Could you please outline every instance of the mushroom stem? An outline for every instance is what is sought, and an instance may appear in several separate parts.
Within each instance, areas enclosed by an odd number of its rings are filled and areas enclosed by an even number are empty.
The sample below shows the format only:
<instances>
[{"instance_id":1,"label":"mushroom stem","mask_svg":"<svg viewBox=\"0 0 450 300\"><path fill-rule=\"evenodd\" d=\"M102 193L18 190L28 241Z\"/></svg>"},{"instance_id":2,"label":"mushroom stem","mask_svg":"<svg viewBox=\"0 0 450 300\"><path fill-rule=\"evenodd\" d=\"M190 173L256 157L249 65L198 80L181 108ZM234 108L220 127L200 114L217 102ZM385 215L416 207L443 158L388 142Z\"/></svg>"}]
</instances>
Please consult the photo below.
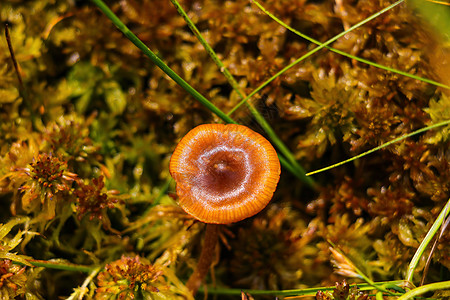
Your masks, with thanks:
<instances>
[{"instance_id":1,"label":"mushroom stem","mask_svg":"<svg viewBox=\"0 0 450 300\"><path fill-rule=\"evenodd\" d=\"M199 260L193 274L190 277L186 284L187 289L192 292L193 295L195 295L201 284L204 278L207 274L212 262L214 255L215 249L218 239L218 230L220 225L216 224L212 224L208 223L206 226L206 230L203 247L200 256Z\"/></svg>"}]
</instances>

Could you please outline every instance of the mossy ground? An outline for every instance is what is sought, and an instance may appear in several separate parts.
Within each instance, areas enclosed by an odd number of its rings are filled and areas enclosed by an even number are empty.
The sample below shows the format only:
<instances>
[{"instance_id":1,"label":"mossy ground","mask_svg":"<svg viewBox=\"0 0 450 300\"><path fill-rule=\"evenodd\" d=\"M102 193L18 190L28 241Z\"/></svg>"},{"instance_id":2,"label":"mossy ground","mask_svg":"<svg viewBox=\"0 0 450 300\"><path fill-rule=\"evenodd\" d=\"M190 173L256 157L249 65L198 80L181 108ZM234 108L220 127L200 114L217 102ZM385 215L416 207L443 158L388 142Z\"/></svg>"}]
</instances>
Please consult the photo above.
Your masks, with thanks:
<instances>
[{"instance_id":1,"label":"mossy ground","mask_svg":"<svg viewBox=\"0 0 450 300\"><path fill-rule=\"evenodd\" d=\"M4 37L0 43L0 173L1 223L17 220L3 233L0 290L2 297L40 299L53 299L83 294L85 298L105 299L121 291L125 298L138 294L156 299L189 297L184 285L199 255L203 225L195 222L177 206L167 164L177 141L197 124L221 122L218 117L202 106L143 55L95 6L86 1L43 1L9 1L0 5L1 20L9 23L12 44L24 86L20 86ZM338 260L331 245L346 255L364 274L376 281L403 279L413 254L450 196L450 140L448 127L441 127L395 144L356 161L315 176L317 191L309 188L284 169L274 198L265 210L253 218L225 227L213 274L208 280L219 286L250 289L289 289L333 285L345 278L350 282L362 282ZM323 50L278 77L250 100L306 170L313 170L343 160L425 126L450 119L450 91L378 68ZM283 67L311 50L314 46L283 28L247 0L225 1L185 1L180 3L247 95ZM241 100L169 1L125 0L107 2L120 19L181 77L226 113ZM450 53L438 31L426 25L405 2L335 42L332 47L379 64L450 85ZM264 3L265 8L295 29L323 42L390 4L394 1L315 1L269 0ZM450 236L447 229L434 252L425 282L450 279ZM67 264L92 266L92 277L77 271L13 266L7 258L21 262L29 258ZM262 129L243 105L231 117L261 133ZM416 270L414 282L422 276L428 249Z\"/></svg>"}]
</instances>

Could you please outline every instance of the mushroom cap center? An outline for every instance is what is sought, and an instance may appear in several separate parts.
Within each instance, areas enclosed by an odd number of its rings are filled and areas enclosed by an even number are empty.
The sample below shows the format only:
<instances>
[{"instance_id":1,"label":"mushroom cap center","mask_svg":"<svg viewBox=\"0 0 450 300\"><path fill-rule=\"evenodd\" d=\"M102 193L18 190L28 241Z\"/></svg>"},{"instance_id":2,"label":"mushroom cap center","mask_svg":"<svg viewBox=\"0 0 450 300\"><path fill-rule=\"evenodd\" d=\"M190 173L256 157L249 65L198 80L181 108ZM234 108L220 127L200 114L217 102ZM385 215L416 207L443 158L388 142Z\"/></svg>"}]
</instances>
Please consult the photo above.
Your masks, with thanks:
<instances>
[{"instance_id":1,"label":"mushroom cap center","mask_svg":"<svg viewBox=\"0 0 450 300\"><path fill-rule=\"evenodd\" d=\"M219 201L232 197L241 192L247 183L252 172L248 170L248 158L242 149L233 149L227 146L220 146L204 152L200 157L197 163L198 173L194 181L193 192L199 196L206 196L204 194L212 196Z\"/></svg>"}]
</instances>

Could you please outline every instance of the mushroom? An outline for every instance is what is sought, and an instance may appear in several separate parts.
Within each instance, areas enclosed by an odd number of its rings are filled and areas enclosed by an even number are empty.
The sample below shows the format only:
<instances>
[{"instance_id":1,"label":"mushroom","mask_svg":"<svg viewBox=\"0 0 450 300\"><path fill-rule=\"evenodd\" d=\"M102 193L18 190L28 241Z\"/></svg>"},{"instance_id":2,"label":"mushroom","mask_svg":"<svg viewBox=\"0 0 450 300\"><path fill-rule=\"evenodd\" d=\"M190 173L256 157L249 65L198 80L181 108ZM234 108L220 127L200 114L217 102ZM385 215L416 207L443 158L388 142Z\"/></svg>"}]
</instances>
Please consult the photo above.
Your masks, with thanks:
<instances>
[{"instance_id":1,"label":"mushroom","mask_svg":"<svg viewBox=\"0 0 450 300\"><path fill-rule=\"evenodd\" d=\"M179 204L185 211L196 219L207 224L204 243L196 269L189 279L186 286L194 295L207 273L212 261L218 235L218 224L228 224L240 221L254 215L263 209L270 201L278 183L280 175L280 164L275 150L269 142L261 135L242 125L230 124L205 124L192 129L178 144L170 160L170 172L177 184L176 189L179 200Z\"/></svg>"}]
</instances>

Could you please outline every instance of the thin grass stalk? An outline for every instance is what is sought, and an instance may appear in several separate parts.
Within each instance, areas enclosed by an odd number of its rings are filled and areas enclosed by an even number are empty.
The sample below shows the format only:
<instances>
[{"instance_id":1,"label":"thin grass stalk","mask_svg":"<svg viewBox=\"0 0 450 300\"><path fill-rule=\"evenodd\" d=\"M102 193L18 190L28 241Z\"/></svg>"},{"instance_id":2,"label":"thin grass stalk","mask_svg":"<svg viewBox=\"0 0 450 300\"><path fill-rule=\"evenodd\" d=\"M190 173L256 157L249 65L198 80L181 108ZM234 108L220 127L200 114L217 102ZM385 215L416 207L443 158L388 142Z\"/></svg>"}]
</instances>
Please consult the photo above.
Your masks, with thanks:
<instances>
[{"instance_id":1,"label":"thin grass stalk","mask_svg":"<svg viewBox=\"0 0 450 300\"><path fill-rule=\"evenodd\" d=\"M186 91L215 114L227 123L237 124L237 122L223 112L207 99L191 86L170 68L148 47L132 32L128 28L109 8L102 0L91 0L113 23L125 36L160 68L166 74Z\"/></svg>"},{"instance_id":2,"label":"thin grass stalk","mask_svg":"<svg viewBox=\"0 0 450 300\"><path fill-rule=\"evenodd\" d=\"M241 292L249 293L253 296L260 295L270 296L289 297L305 297L309 296L314 297L318 291L332 291L337 287L333 286L331 287L321 287L301 289L279 290L262 290L240 289L216 288L208 287L208 294L215 295L241 295ZM357 286L359 291L370 291L374 289L373 286L366 283L359 283L357 284L350 284L349 287ZM376 286L399 286L405 283L401 280L396 281L392 281L380 282L375 283ZM398 296L402 295L402 293L395 293L394 295ZM199 291L204 291L204 289L200 287Z\"/></svg>"},{"instance_id":3,"label":"thin grass stalk","mask_svg":"<svg viewBox=\"0 0 450 300\"><path fill-rule=\"evenodd\" d=\"M261 114L249 101L244 102L257 122L261 126L275 146L287 159L288 162L302 181L310 186L314 186L315 184L313 180L305 175L306 172L296 160L292 153L274 131L270 125ZM223 74L226 78L232 87L243 100L246 96L244 92L240 90L238 83L220 59L212 48L203 37L200 32L184 10L177 0L171 0L171 1L179 13L184 19L194 34Z\"/></svg>"},{"instance_id":4,"label":"thin grass stalk","mask_svg":"<svg viewBox=\"0 0 450 300\"><path fill-rule=\"evenodd\" d=\"M152 51L133 33L129 30L125 24L106 6L102 0L91 0L113 23L127 38L147 56L162 70L171 78L197 100L224 121L228 123L237 124L237 122L223 112L191 86L185 81L169 67ZM287 160L279 156L281 164L294 175L300 179L305 178L300 169L292 167L290 164L295 164L291 159ZM305 179L306 182L314 182L311 180Z\"/></svg>"},{"instance_id":5,"label":"thin grass stalk","mask_svg":"<svg viewBox=\"0 0 450 300\"><path fill-rule=\"evenodd\" d=\"M450 124L450 120L445 121L441 122L422 128L408 134L401 136L383 144L367 151L355 156L351 158L329 166L310 172L305 175L309 176L329 170L360 158L367 155L384 148L390 145L403 140L407 138L429 130L434 129L438 127L448 125Z\"/></svg>"},{"instance_id":6,"label":"thin grass stalk","mask_svg":"<svg viewBox=\"0 0 450 300\"><path fill-rule=\"evenodd\" d=\"M389 67L381 65L377 63L358 57L337 49L333 48L326 45L324 47L329 50L341 55L365 64L397 74L417 80L433 85L447 89L450 89L450 86L444 84L430 79L421 77L416 75ZM295 34L319 46L324 45L320 42L304 34L293 28L271 13L257 1L253 0L253 1L262 11L279 24Z\"/></svg>"},{"instance_id":7,"label":"thin grass stalk","mask_svg":"<svg viewBox=\"0 0 450 300\"><path fill-rule=\"evenodd\" d=\"M442 226L441 224L440 232L437 236L432 246L429 254L424 268L422 274L422 278L419 285L420 286L424 285L425 280L428 273L429 267L431 263L433 254L442 237L443 234L449 225L450 223L450 217L447 217L444 222Z\"/></svg>"},{"instance_id":8,"label":"thin grass stalk","mask_svg":"<svg viewBox=\"0 0 450 300\"><path fill-rule=\"evenodd\" d=\"M276 134L270 126L265 120L260 113L254 115L256 121L262 126L264 130L268 135L269 139L271 140L281 153L285 155L287 160L287 164L290 164L295 170L300 172L301 176L301 180L313 188L317 188L317 186L313 180L305 175L305 171L300 165L290 151ZM256 112L256 108L251 107L250 111L255 110ZM282 162L282 160L279 161Z\"/></svg>"},{"instance_id":9,"label":"thin grass stalk","mask_svg":"<svg viewBox=\"0 0 450 300\"><path fill-rule=\"evenodd\" d=\"M19 86L19 93L23 100L28 111L30 115L31 123L33 128L39 130L42 126L42 122L40 119L38 120L31 103L27 89L23 83L22 77L19 70L19 66L15 56L14 47L13 49L9 28L8 23L5 23L4 28L5 37L9 51L11 60L18 80Z\"/></svg>"},{"instance_id":10,"label":"thin grass stalk","mask_svg":"<svg viewBox=\"0 0 450 300\"><path fill-rule=\"evenodd\" d=\"M172 4L174 5L178 12L184 19L191 30L205 49L215 63L226 78L232 87L234 91L236 91L241 98L245 98L245 94L239 89L239 84L220 59L212 48L203 37L198 29L189 17L185 11L177 0L171 0Z\"/></svg>"},{"instance_id":11,"label":"thin grass stalk","mask_svg":"<svg viewBox=\"0 0 450 300\"><path fill-rule=\"evenodd\" d=\"M265 87L271 82L291 68L312 55L338 39L348 33L354 30L368 22L374 19L396 6L404 2L404 0L400 0L374 14L369 17L337 35L319 46L313 49L290 64L281 70L266 81L249 94L249 95L233 108L227 115L230 115L238 108L250 98L261 90ZM253 0L251 0L257 5L259 3Z\"/></svg>"},{"instance_id":12,"label":"thin grass stalk","mask_svg":"<svg viewBox=\"0 0 450 300\"><path fill-rule=\"evenodd\" d=\"M404 281L412 282L414 273L415 270L428 245L439 230L445 218L449 215L450 211L450 199L449 199L439 215L421 243L415 253L412 259L408 268L406 277ZM450 288L450 285L447 286ZM450 282L446 282L449 284Z\"/></svg>"},{"instance_id":13,"label":"thin grass stalk","mask_svg":"<svg viewBox=\"0 0 450 300\"><path fill-rule=\"evenodd\" d=\"M439 290L450 289L450 281L445 281L441 282L438 282L422 286L411 290L399 297L397 300L402 300L413 299L417 296L425 293L434 291Z\"/></svg>"}]
</instances>

